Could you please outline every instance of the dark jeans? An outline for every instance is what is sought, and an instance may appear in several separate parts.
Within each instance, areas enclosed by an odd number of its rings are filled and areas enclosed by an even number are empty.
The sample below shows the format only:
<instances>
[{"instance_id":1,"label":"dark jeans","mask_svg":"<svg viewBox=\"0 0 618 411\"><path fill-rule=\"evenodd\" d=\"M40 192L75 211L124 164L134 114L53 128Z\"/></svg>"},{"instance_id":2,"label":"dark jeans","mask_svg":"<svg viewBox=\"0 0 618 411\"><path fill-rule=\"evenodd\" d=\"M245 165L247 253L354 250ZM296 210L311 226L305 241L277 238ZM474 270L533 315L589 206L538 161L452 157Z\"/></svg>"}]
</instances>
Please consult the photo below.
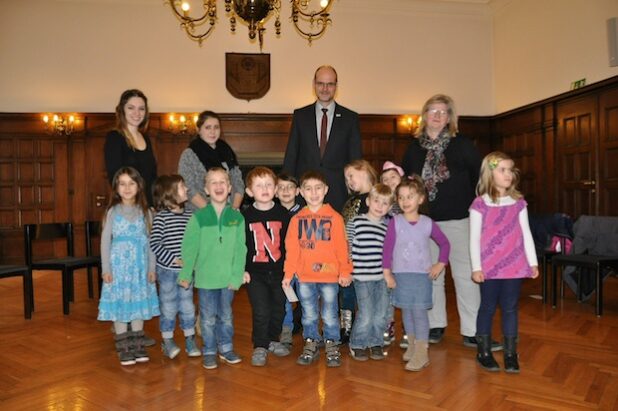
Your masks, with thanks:
<instances>
[{"instance_id":1,"label":"dark jeans","mask_svg":"<svg viewBox=\"0 0 618 411\"><path fill-rule=\"evenodd\" d=\"M502 316L502 332L505 337L516 337L518 334L518 303L523 279L519 278L515 279L505 279L487 280L480 284L481 302L478 313L476 331L477 335L491 335L493 317L496 310L497 305L500 305Z\"/></svg>"},{"instance_id":2,"label":"dark jeans","mask_svg":"<svg viewBox=\"0 0 618 411\"><path fill-rule=\"evenodd\" d=\"M352 283L347 287L340 287L339 291L340 303L340 310L349 310L355 313L357 304L355 289L354 288L354 283Z\"/></svg>"},{"instance_id":3,"label":"dark jeans","mask_svg":"<svg viewBox=\"0 0 618 411\"><path fill-rule=\"evenodd\" d=\"M252 339L254 348L261 347L268 348L270 341L279 341L283 319L285 315L285 308L286 298L281 283L283 276L282 272L264 272L250 272L251 280L246 286L252 310L252 318L253 322Z\"/></svg>"}]
</instances>

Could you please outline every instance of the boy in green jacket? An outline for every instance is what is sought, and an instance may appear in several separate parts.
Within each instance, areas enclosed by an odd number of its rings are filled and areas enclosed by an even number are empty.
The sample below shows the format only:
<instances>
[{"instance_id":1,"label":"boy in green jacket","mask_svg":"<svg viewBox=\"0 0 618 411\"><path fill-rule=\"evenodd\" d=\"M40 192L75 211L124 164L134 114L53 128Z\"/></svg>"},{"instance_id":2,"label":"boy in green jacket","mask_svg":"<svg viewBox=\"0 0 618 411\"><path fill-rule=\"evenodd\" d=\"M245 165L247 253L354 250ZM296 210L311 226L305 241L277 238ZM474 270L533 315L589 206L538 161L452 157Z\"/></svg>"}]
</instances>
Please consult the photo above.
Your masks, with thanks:
<instances>
[{"instance_id":1,"label":"boy in green jacket","mask_svg":"<svg viewBox=\"0 0 618 411\"><path fill-rule=\"evenodd\" d=\"M204 345L203 350L203 368L212 369L217 367L217 351L220 359L229 364L241 363L241 358L234 352L232 339L233 333L232 310L231 306L235 291L244 283L249 282L249 276L244 271L247 250L245 240L245 222L241 213L227 205L227 198L231 191L231 184L229 176L223 168L215 167L208 170L205 179L205 191L211 200L207 206L195 212L189 221L183 239L181 253L183 264L177 282L186 289L192 280L199 296L200 323Z\"/></svg>"}]
</instances>

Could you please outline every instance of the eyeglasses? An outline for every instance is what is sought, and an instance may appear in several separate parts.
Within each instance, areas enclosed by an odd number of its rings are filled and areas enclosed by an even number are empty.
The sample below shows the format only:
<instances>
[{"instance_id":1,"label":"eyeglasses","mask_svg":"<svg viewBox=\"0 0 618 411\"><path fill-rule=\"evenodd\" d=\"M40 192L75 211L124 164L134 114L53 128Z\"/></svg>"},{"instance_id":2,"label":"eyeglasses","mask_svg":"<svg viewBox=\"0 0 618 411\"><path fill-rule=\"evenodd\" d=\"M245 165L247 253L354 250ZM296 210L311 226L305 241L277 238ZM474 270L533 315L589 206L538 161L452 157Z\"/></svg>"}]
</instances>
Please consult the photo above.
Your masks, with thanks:
<instances>
[{"instance_id":1,"label":"eyeglasses","mask_svg":"<svg viewBox=\"0 0 618 411\"><path fill-rule=\"evenodd\" d=\"M326 87L328 88L332 88L336 87L337 83L335 82L323 83L325 82L315 82L316 86L322 88Z\"/></svg>"},{"instance_id":2,"label":"eyeglasses","mask_svg":"<svg viewBox=\"0 0 618 411\"><path fill-rule=\"evenodd\" d=\"M431 109L427 111L428 114L432 116L446 116L448 115L448 111L439 109Z\"/></svg>"}]
</instances>

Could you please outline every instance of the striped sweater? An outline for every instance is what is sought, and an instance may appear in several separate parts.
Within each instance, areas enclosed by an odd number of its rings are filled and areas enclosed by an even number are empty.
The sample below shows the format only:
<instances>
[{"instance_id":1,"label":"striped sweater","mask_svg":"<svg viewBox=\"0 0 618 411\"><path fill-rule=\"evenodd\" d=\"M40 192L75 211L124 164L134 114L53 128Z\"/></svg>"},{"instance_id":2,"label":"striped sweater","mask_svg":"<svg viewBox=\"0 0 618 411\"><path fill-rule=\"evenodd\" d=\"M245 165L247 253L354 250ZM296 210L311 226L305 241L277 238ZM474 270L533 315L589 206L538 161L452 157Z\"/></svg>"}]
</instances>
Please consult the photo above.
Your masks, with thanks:
<instances>
[{"instance_id":1,"label":"striped sweater","mask_svg":"<svg viewBox=\"0 0 618 411\"><path fill-rule=\"evenodd\" d=\"M173 263L176 259L181 257L181 248L183 236L188 222L192 214L190 210L184 209L182 213L175 213L168 210L164 210L157 213L154 218L150 239L150 246L156 257L156 263L158 267L171 270L179 271L181 267Z\"/></svg>"},{"instance_id":2,"label":"striped sweater","mask_svg":"<svg viewBox=\"0 0 618 411\"><path fill-rule=\"evenodd\" d=\"M355 217L348 222L346 226L351 258L353 263L353 277L355 281L374 281L383 279L382 257L384 240L387 228L386 220L382 219L379 223L368 219L365 213Z\"/></svg>"}]
</instances>

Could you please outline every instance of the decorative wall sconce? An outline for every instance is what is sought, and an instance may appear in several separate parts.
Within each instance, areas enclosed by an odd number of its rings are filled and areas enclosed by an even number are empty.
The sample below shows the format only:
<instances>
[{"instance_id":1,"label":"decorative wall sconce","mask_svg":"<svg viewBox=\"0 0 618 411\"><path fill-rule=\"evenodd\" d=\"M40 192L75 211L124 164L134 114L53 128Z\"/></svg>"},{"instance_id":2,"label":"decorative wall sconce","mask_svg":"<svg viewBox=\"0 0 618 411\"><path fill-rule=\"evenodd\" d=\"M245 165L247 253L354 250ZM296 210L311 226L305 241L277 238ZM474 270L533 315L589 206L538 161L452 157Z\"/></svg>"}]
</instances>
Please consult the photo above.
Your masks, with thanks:
<instances>
[{"instance_id":1,"label":"decorative wall sconce","mask_svg":"<svg viewBox=\"0 0 618 411\"><path fill-rule=\"evenodd\" d=\"M401 123L407 130L410 134L414 134L416 130L419 126L422 118L422 116L417 114L413 114L409 115L406 115L402 118Z\"/></svg>"},{"instance_id":2,"label":"decorative wall sconce","mask_svg":"<svg viewBox=\"0 0 618 411\"><path fill-rule=\"evenodd\" d=\"M257 34L261 51L263 43L264 24L272 13L275 17L275 32L278 37L281 32L280 12L281 0L224 0L226 13L230 19L230 30L234 34L238 16L242 22L248 26L250 40L254 40ZM290 18L299 34L311 44L312 40L321 37L325 31L328 24L332 23L328 13L333 0L319 0L319 5L316 10L310 7L311 0L290 0L292 10ZM217 20L216 0L203 0L203 13L194 18L189 15L191 6L187 0L167 0L175 15L181 23L181 27L191 39L196 41L201 45L203 40L211 33Z\"/></svg>"},{"instance_id":3,"label":"decorative wall sconce","mask_svg":"<svg viewBox=\"0 0 618 411\"><path fill-rule=\"evenodd\" d=\"M78 121L74 115L62 114L55 114L51 113L43 115L42 119L45 124L46 131L51 134L65 135L69 136L73 132L75 123Z\"/></svg>"},{"instance_id":4,"label":"decorative wall sconce","mask_svg":"<svg viewBox=\"0 0 618 411\"><path fill-rule=\"evenodd\" d=\"M168 115L169 124L168 125L168 129L174 134L197 134L197 129L196 125L198 118L198 114L179 114L173 113Z\"/></svg>"}]
</instances>

